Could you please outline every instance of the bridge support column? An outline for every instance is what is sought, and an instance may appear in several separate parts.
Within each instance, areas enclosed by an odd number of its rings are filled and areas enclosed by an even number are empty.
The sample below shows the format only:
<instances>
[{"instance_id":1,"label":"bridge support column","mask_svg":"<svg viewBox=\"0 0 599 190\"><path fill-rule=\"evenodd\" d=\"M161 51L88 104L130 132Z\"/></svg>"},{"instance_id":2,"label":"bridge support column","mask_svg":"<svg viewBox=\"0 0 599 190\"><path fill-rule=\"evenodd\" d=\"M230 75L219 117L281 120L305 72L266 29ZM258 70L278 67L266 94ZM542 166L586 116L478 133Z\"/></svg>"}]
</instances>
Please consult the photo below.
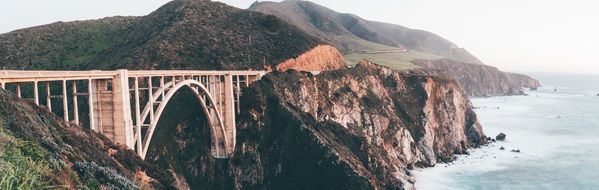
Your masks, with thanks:
<instances>
[{"instance_id":1,"label":"bridge support column","mask_svg":"<svg viewBox=\"0 0 599 190\"><path fill-rule=\"evenodd\" d=\"M235 115L234 95L233 82L233 78L231 74L225 74L224 89L221 89L224 91L223 104L224 102L223 116L225 131L228 143L226 149L226 153L230 156L233 152L235 148L236 138Z\"/></svg>"},{"instance_id":2,"label":"bridge support column","mask_svg":"<svg viewBox=\"0 0 599 190\"><path fill-rule=\"evenodd\" d=\"M133 150L134 145L133 124L131 115L130 100L130 96L129 87L128 74L127 70L118 70L118 74L113 80L113 89L114 121L114 143L125 145Z\"/></svg>"},{"instance_id":3,"label":"bridge support column","mask_svg":"<svg viewBox=\"0 0 599 190\"><path fill-rule=\"evenodd\" d=\"M135 132L136 150L137 154L141 156L143 153L143 145L141 133L142 132L141 127L142 129L141 110L140 103L139 82L139 78L135 77L134 85L135 107L135 115L136 121Z\"/></svg>"},{"instance_id":4,"label":"bridge support column","mask_svg":"<svg viewBox=\"0 0 599 190\"><path fill-rule=\"evenodd\" d=\"M74 120L76 124L80 125L79 118L78 98L77 83L76 81L72 81L72 94L73 108L73 112Z\"/></svg>"},{"instance_id":5,"label":"bridge support column","mask_svg":"<svg viewBox=\"0 0 599 190\"><path fill-rule=\"evenodd\" d=\"M67 93L67 89L66 80L62 80L62 95L63 103L64 119L67 123L68 122L70 121L69 117L68 100Z\"/></svg>"},{"instance_id":6,"label":"bridge support column","mask_svg":"<svg viewBox=\"0 0 599 190\"><path fill-rule=\"evenodd\" d=\"M34 92L33 90L34 94L34 100L35 104L39 106L40 105L39 98L38 85L38 81L34 81L34 88L33 86L34 90L33 88Z\"/></svg>"},{"instance_id":7,"label":"bridge support column","mask_svg":"<svg viewBox=\"0 0 599 190\"><path fill-rule=\"evenodd\" d=\"M89 113L89 117L90 129L96 132L99 132L96 121L96 115L99 114L95 111L96 106L95 101L99 100L98 99L97 92L97 86L95 81L91 79L88 79L88 97Z\"/></svg>"},{"instance_id":8,"label":"bridge support column","mask_svg":"<svg viewBox=\"0 0 599 190\"><path fill-rule=\"evenodd\" d=\"M47 108L51 113L52 111L52 104L51 100L52 100L50 87L50 83L48 80L46 83L46 104Z\"/></svg>"},{"instance_id":9,"label":"bridge support column","mask_svg":"<svg viewBox=\"0 0 599 190\"><path fill-rule=\"evenodd\" d=\"M16 83L16 89L17 97L22 98L21 87L20 83Z\"/></svg>"}]
</instances>

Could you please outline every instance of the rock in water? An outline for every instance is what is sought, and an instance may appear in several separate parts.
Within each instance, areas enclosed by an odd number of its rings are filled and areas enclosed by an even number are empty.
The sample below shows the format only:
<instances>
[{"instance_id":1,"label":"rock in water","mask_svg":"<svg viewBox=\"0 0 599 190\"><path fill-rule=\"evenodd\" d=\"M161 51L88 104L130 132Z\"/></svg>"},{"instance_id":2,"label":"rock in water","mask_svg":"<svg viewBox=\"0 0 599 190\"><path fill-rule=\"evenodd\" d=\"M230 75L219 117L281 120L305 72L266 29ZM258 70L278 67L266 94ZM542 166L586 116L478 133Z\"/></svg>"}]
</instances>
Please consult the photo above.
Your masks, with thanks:
<instances>
[{"instance_id":1,"label":"rock in water","mask_svg":"<svg viewBox=\"0 0 599 190\"><path fill-rule=\"evenodd\" d=\"M501 133L496 136L496 140L503 141L505 140L506 136L506 134L502 133Z\"/></svg>"},{"instance_id":2,"label":"rock in water","mask_svg":"<svg viewBox=\"0 0 599 190\"><path fill-rule=\"evenodd\" d=\"M500 146L500 150L504 150L506 149L502 146L501 148Z\"/></svg>"},{"instance_id":3,"label":"rock in water","mask_svg":"<svg viewBox=\"0 0 599 190\"><path fill-rule=\"evenodd\" d=\"M511 152L519 153L522 152L518 149L513 149L515 150L511 150Z\"/></svg>"}]
</instances>

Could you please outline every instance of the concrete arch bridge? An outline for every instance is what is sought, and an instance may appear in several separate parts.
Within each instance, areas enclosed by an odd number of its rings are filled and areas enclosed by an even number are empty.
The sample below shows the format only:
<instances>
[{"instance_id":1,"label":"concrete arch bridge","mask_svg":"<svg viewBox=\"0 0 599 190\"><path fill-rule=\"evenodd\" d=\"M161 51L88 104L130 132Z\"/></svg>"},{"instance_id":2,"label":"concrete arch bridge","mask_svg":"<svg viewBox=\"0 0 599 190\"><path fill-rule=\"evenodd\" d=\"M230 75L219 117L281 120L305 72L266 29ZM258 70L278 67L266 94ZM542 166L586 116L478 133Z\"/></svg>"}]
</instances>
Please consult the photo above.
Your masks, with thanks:
<instances>
[{"instance_id":1,"label":"concrete arch bridge","mask_svg":"<svg viewBox=\"0 0 599 190\"><path fill-rule=\"evenodd\" d=\"M240 89L260 79L266 73L262 71L224 71L158 70L138 71L128 70L106 71L30 71L0 70L0 87L12 91L19 97L32 100L38 105L43 106L63 117L65 121L89 126L93 130L103 134L116 143L125 145L130 148L135 150L140 157L145 158L154 132L165 108L176 92L183 88L191 89L200 103L201 108L206 116L211 133L212 146L211 151L213 156L217 158L227 158L232 154L235 148L236 138L235 115L241 111L239 105ZM87 118L80 118L80 101L87 101ZM62 106L55 105L62 102ZM58 93L56 88L61 88Z\"/></svg>"}]
</instances>

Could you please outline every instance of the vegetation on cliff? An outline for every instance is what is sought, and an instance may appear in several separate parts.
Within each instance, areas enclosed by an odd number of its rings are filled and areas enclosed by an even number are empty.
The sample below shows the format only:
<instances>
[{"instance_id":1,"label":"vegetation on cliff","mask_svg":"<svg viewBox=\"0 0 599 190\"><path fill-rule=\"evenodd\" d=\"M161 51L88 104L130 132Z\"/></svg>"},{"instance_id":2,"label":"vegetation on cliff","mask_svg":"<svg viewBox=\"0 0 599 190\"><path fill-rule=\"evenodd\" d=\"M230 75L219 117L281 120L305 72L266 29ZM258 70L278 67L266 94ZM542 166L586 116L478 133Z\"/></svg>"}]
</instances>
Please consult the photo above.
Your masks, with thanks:
<instances>
[{"instance_id":1,"label":"vegetation on cliff","mask_svg":"<svg viewBox=\"0 0 599 190\"><path fill-rule=\"evenodd\" d=\"M0 123L0 189L40 189L50 184L45 177L51 175L51 169L58 167L53 165L57 164L55 159L50 158L49 153L37 145L30 142L19 139L10 135L6 132L2 123Z\"/></svg>"},{"instance_id":2,"label":"vegetation on cliff","mask_svg":"<svg viewBox=\"0 0 599 190\"><path fill-rule=\"evenodd\" d=\"M0 149L0 189L32 189L57 188L78 189L82 188L99 189L103 188L114 189L174 189L175 178L171 176L170 172L144 162L131 151L123 147L115 145L103 136L76 126L69 126L54 115L28 101L22 100L3 90L0 90Z\"/></svg>"}]
</instances>

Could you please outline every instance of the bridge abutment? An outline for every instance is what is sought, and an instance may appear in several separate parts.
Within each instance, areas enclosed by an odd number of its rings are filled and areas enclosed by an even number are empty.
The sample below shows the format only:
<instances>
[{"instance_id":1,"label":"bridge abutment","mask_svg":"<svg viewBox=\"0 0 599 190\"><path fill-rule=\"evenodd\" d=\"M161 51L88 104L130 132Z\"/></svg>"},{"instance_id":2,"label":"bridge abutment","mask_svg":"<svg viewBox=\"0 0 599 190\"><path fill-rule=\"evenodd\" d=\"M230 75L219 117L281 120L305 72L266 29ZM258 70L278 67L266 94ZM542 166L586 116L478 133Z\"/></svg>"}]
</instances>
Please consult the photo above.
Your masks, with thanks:
<instances>
[{"instance_id":1,"label":"bridge abutment","mask_svg":"<svg viewBox=\"0 0 599 190\"><path fill-rule=\"evenodd\" d=\"M117 75L116 75L111 79L91 79L91 96L93 101L90 110L94 110L92 116L96 117L91 121L95 122L92 126L97 126L96 131L104 135L115 143L125 145L130 148L134 149L134 142L132 121L131 112L129 92L129 86L127 70L119 70Z\"/></svg>"}]
</instances>

